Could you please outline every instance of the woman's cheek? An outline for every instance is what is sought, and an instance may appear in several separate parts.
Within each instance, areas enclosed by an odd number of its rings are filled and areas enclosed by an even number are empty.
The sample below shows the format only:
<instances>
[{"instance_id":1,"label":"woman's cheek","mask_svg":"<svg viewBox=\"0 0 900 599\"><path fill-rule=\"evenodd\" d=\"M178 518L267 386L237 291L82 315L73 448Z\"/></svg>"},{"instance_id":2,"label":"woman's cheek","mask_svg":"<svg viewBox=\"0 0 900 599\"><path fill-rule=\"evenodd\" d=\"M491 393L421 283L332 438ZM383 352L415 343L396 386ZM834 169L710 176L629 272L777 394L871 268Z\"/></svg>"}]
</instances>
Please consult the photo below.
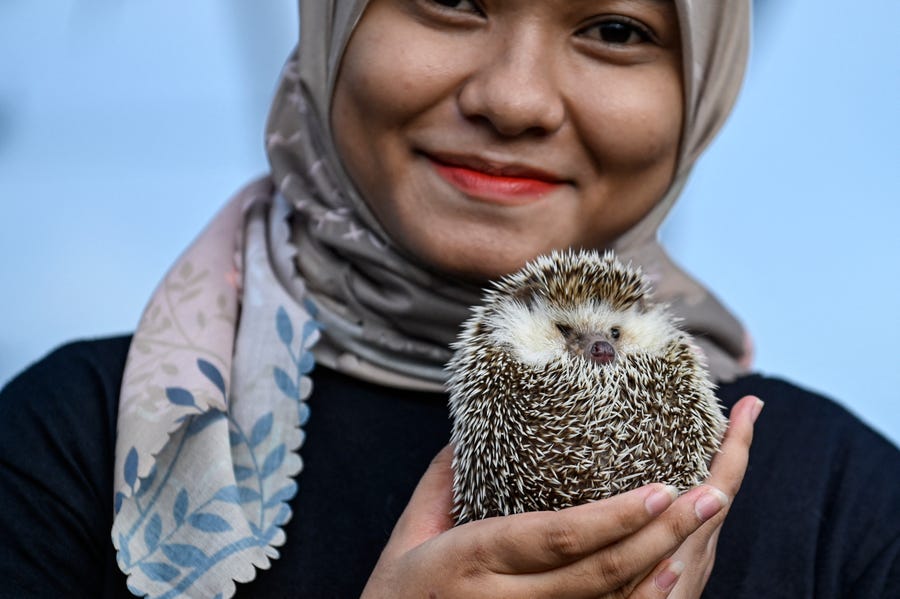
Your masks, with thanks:
<instances>
[{"instance_id":1,"label":"woman's cheek","mask_svg":"<svg viewBox=\"0 0 900 599\"><path fill-rule=\"evenodd\" d=\"M345 55L340 79L346 86L346 91L356 106L363 109L363 113L375 119L369 123L376 128L400 126L417 117L442 100L452 95L452 89L458 79L453 75L461 59L458 53L449 52L445 44L437 44L426 38L420 39L415 43L378 42L377 35L374 40L365 40L352 48L377 48L377 52L368 52L364 57L352 52Z\"/></svg>"},{"instance_id":2,"label":"woman's cheek","mask_svg":"<svg viewBox=\"0 0 900 599\"><path fill-rule=\"evenodd\" d=\"M581 120L576 129L586 132L585 144L595 160L605 171L609 169L634 171L674 164L680 140L683 120L680 82L676 81L647 92L645 80L630 84L624 79L615 89L606 93L580 99L579 105L588 108L582 112L573 112L572 118Z\"/></svg>"}]
</instances>

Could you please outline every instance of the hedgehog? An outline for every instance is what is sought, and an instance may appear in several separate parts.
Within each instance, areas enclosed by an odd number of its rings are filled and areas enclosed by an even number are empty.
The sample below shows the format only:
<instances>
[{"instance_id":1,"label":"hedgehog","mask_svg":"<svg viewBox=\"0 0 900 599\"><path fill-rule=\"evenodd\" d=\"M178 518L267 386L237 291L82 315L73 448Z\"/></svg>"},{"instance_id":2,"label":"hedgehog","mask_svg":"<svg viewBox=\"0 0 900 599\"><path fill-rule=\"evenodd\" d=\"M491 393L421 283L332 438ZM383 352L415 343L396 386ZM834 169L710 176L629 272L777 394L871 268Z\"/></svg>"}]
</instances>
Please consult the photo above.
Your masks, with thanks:
<instances>
[{"instance_id":1,"label":"hedgehog","mask_svg":"<svg viewBox=\"0 0 900 599\"><path fill-rule=\"evenodd\" d=\"M453 467L453 515L457 525L475 520L530 511L557 510L615 495L657 481L685 490L708 478L711 458L718 451L726 422L700 351L663 304L653 301L651 289L638 267L623 263L611 252L568 250L538 257L519 271L492 284L463 326L449 364L449 408L452 421Z\"/></svg>"}]
</instances>

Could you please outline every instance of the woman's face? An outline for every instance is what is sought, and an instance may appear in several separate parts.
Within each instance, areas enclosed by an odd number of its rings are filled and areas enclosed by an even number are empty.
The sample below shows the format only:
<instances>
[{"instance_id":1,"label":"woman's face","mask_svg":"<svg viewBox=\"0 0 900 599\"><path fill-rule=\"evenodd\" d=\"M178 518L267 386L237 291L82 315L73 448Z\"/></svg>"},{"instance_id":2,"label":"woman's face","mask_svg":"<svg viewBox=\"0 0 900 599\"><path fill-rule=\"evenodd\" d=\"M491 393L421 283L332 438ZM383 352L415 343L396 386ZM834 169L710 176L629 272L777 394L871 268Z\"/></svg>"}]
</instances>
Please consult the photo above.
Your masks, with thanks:
<instances>
[{"instance_id":1,"label":"woman's face","mask_svg":"<svg viewBox=\"0 0 900 599\"><path fill-rule=\"evenodd\" d=\"M332 129L346 169L379 221L398 244L439 270L478 280L513 272L538 254L569 247L602 249L639 221L664 194L674 175L683 117L680 34L672 0L372 0L351 38L342 61L332 104Z\"/></svg>"}]
</instances>

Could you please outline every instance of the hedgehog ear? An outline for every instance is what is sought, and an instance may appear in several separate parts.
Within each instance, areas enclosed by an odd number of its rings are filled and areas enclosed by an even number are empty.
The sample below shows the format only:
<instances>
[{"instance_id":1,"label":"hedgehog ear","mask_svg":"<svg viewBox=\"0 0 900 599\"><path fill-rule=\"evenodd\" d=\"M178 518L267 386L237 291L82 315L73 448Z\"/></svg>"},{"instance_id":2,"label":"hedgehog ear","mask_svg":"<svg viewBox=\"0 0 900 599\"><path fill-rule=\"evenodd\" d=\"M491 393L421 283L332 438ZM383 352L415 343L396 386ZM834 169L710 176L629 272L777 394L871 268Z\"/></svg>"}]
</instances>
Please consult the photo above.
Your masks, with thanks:
<instances>
[{"instance_id":1,"label":"hedgehog ear","mask_svg":"<svg viewBox=\"0 0 900 599\"><path fill-rule=\"evenodd\" d=\"M634 304L636 310L639 314L643 314L647 312L648 308L648 303L644 295L641 295Z\"/></svg>"},{"instance_id":2,"label":"hedgehog ear","mask_svg":"<svg viewBox=\"0 0 900 599\"><path fill-rule=\"evenodd\" d=\"M517 301L530 308L532 308L534 303L536 292L538 288L538 282L536 278L532 277L516 289L512 294L512 298Z\"/></svg>"}]
</instances>

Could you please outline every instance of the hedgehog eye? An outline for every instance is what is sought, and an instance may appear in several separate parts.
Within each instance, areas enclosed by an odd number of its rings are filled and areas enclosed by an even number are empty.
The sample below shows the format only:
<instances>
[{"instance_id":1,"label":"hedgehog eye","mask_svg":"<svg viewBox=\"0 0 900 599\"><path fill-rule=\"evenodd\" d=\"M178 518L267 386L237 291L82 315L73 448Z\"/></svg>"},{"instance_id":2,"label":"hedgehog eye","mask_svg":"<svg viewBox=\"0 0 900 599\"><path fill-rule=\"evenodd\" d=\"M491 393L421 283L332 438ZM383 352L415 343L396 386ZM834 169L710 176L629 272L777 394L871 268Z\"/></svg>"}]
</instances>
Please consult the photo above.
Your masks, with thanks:
<instances>
[{"instance_id":1,"label":"hedgehog eye","mask_svg":"<svg viewBox=\"0 0 900 599\"><path fill-rule=\"evenodd\" d=\"M572 331L571 327L562 324L556 323L556 327L564 338L568 339L571 335Z\"/></svg>"},{"instance_id":2,"label":"hedgehog eye","mask_svg":"<svg viewBox=\"0 0 900 599\"><path fill-rule=\"evenodd\" d=\"M619 327L612 327L610 331L610 335L612 339L616 340L620 338L621 332Z\"/></svg>"}]
</instances>

